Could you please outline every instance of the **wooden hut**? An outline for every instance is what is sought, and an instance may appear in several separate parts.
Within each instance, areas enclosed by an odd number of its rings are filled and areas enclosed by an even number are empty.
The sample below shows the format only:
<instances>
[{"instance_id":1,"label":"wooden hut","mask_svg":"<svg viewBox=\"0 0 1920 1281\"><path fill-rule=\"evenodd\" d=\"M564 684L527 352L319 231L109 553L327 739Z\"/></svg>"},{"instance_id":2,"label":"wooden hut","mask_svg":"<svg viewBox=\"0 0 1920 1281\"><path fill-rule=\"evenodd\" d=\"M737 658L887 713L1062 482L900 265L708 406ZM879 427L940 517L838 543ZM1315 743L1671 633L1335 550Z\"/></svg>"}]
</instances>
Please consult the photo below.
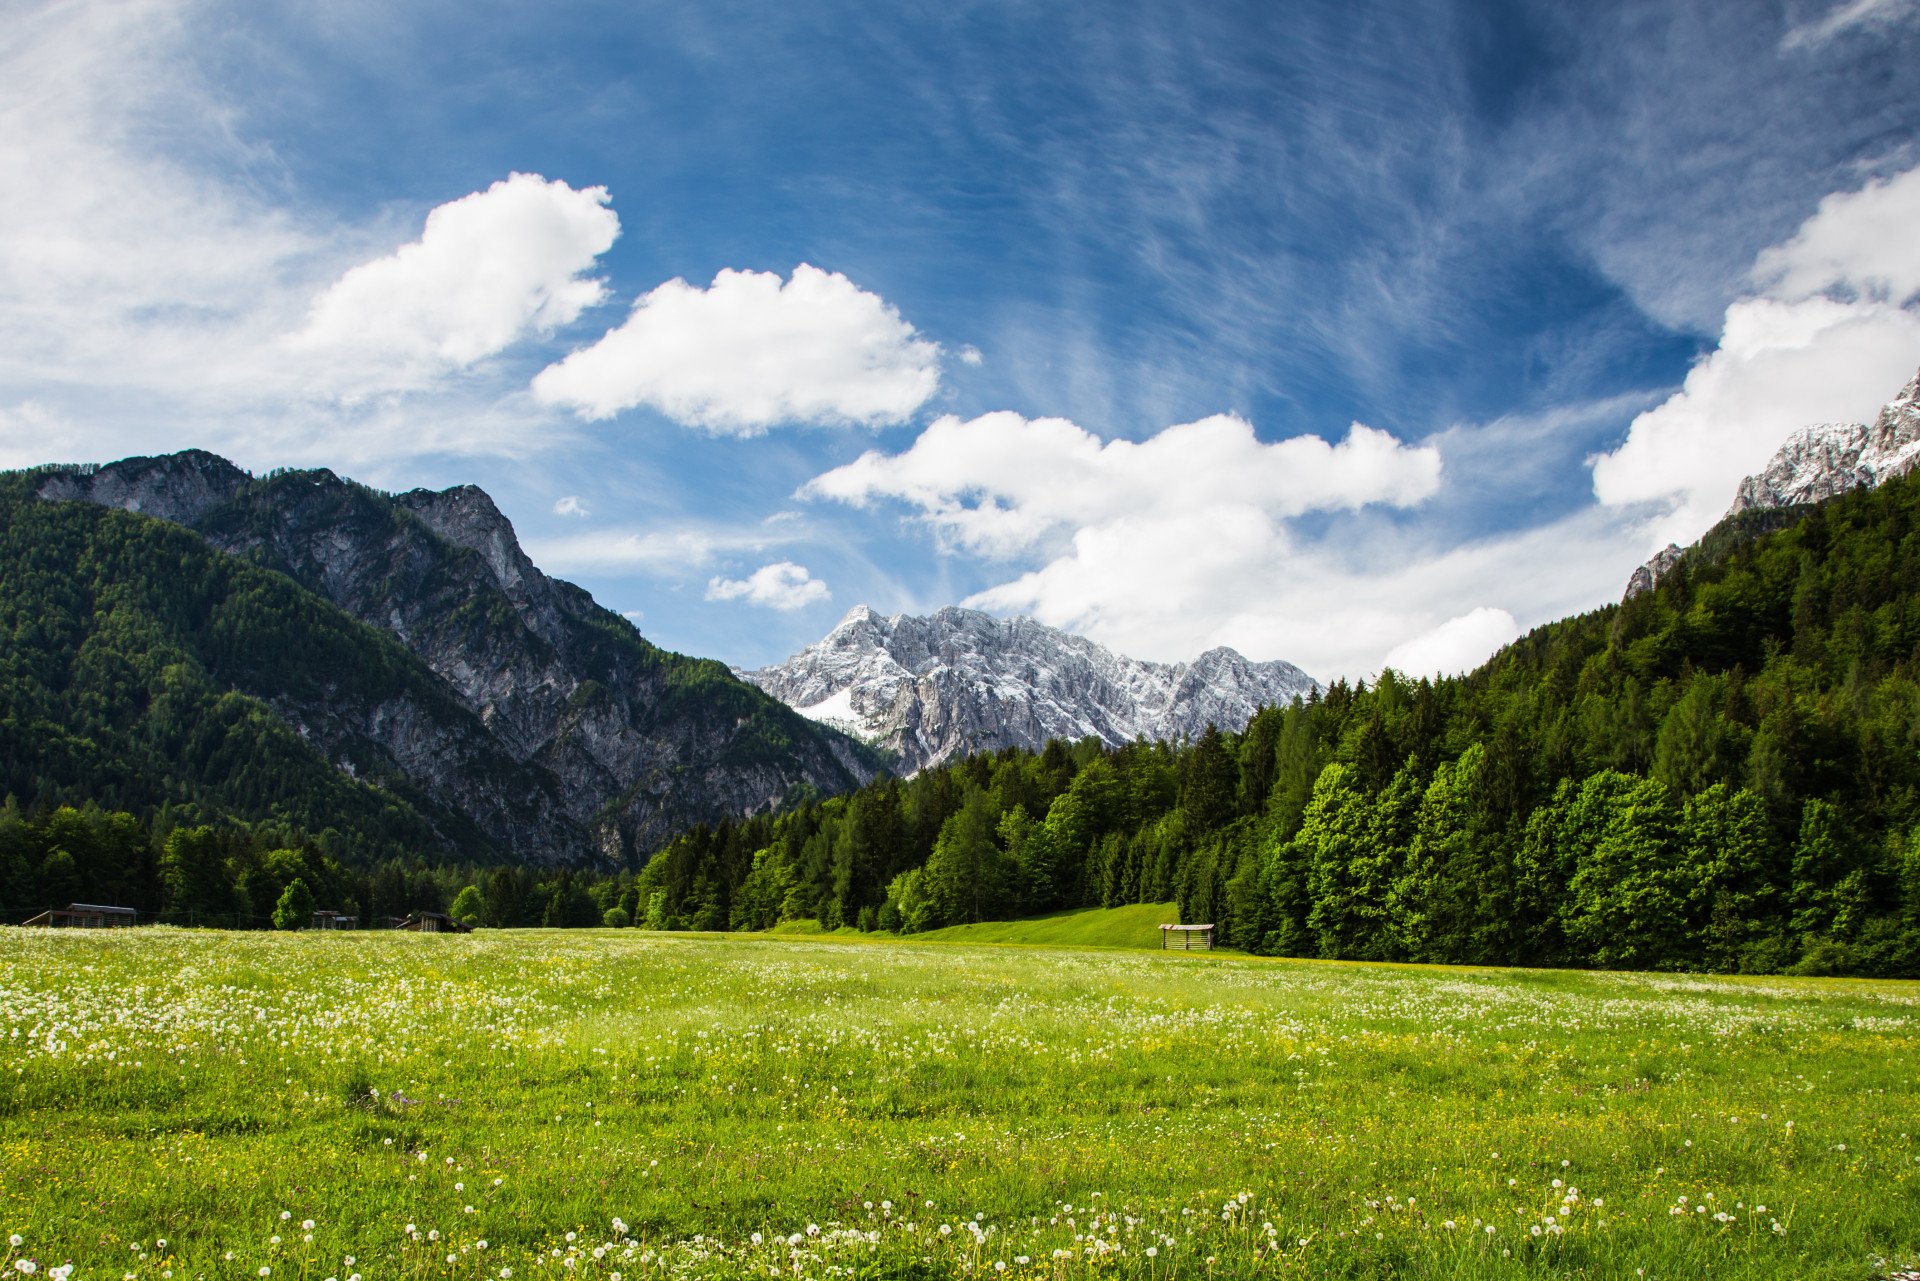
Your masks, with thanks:
<instances>
[{"instance_id":1,"label":"wooden hut","mask_svg":"<svg viewBox=\"0 0 1920 1281\"><path fill-rule=\"evenodd\" d=\"M129 927L137 924L137 909L119 906L73 903L64 909L53 909L39 914L22 923L26 926L58 928L112 928Z\"/></svg>"},{"instance_id":2,"label":"wooden hut","mask_svg":"<svg viewBox=\"0 0 1920 1281\"><path fill-rule=\"evenodd\" d=\"M451 916L443 913L421 911L414 913L401 922L399 929L413 932L432 933L471 933L471 927Z\"/></svg>"},{"instance_id":3,"label":"wooden hut","mask_svg":"<svg viewBox=\"0 0 1920 1281\"><path fill-rule=\"evenodd\" d=\"M313 918L313 928L319 930L350 930L358 928L358 917L329 910L315 911Z\"/></svg>"}]
</instances>

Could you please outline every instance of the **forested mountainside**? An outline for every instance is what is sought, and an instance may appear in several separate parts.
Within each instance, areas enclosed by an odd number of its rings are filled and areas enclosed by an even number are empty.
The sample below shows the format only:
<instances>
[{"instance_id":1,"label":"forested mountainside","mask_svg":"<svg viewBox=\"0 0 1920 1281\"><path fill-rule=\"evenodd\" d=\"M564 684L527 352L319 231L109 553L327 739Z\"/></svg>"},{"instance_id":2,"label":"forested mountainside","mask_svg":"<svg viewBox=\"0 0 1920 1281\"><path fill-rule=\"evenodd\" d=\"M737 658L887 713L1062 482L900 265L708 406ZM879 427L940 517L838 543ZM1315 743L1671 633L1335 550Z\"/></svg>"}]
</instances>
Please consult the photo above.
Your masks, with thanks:
<instances>
[{"instance_id":1,"label":"forested mountainside","mask_svg":"<svg viewBox=\"0 0 1920 1281\"><path fill-rule=\"evenodd\" d=\"M0 694L0 788L30 807L89 801L144 817L168 803L190 818L285 821L313 833L332 828L361 859L420 854L476 861L621 865L690 823L773 806L798 793L848 788L873 774L873 753L735 679L721 664L663 652L575 587L545 577L523 555L506 521L478 489L386 495L323 472L288 472L257 479L208 454L190 453L89 468L48 468L0 477L0 618L11 630Z\"/></svg>"},{"instance_id":2,"label":"forested mountainside","mask_svg":"<svg viewBox=\"0 0 1920 1281\"><path fill-rule=\"evenodd\" d=\"M1070 906L1178 899L1185 920L1215 922L1233 946L1292 955L1446 962L1920 974L1920 478L1904 477L1812 507L1744 513L1722 524L1650 590L1607 608L1536 629L1466 678L1410 682L1393 675L1258 713L1242 734L1209 733L1185 745L1051 745L1040 754L1009 750L774 816L696 829L670 845L642 871L632 899L644 920L700 928L765 926L784 916L907 931Z\"/></svg>"}]
</instances>

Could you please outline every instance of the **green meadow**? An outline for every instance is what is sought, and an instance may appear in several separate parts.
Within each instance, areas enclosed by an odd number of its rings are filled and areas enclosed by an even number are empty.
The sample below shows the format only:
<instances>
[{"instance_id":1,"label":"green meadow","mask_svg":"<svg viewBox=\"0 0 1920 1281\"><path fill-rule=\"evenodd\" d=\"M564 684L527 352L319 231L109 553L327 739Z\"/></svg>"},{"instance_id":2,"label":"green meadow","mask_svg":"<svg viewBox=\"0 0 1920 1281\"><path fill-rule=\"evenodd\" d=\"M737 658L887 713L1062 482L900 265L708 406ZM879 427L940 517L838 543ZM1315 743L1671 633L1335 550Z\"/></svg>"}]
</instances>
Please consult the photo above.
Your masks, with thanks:
<instances>
[{"instance_id":1,"label":"green meadow","mask_svg":"<svg viewBox=\"0 0 1920 1281\"><path fill-rule=\"evenodd\" d=\"M596 931L487 931L470 935L0 931L0 1244L0 1267L82 1278L691 1277L1872 1277L1920 1260L1920 983L1376 966L1091 947L1099 941L1157 945L1154 909L1133 920L1078 913L946 942Z\"/></svg>"}]
</instances>

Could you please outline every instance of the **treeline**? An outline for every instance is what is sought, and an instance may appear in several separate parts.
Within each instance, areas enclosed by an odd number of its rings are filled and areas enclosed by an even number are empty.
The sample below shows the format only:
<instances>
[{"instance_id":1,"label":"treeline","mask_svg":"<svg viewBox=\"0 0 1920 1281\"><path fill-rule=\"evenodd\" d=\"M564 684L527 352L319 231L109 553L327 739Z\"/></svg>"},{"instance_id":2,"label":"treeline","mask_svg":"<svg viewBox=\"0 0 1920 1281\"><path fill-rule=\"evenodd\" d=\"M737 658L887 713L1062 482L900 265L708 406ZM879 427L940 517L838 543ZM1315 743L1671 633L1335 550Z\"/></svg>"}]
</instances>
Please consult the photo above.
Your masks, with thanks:
<instances>
[{"instance_id":1,"label":"treeline","mask_svg":"<svg viewBox=\"0 0 1920 1281\"><path fill-rule=\"evenodd\" d=\"M151 820L91 805L24 812L15 797L0 803L0 924L17 924L45 910L82 902L135 908L143 922L226 928L306 928L317 910L356 916L362 927L379 927L418 911L449 912L471 922L511 926L602 925L623 894L631 896L633 875L582 876L564 868L544 871L387 858L364 866L347 860L356 847L332 828L313 835L285 825L179 821L165 808Z\"/></svg>"},{"instance_id":2,"label":"treeline","mask_svg":"<svg viewBox=\"0 0 1920 1281\"><path fill-rule=\"evenodd\" d=\"M638 876L633 912L667 928L761 928L787 917L906 932L1075 906L1177 899L1184 920L1215 922L1232 946L1279 954L1409 961L1920 975L1920 478L1905 478L1801 512L1736 519L1717 530L1653 593L1533 631L1467 678L1334 686L1322 697L1259 713L1240 735L1211 732L1188 745L1064 746L978 758L781 814L691 831L669 845Z\"/></svg>"}]
</instances>

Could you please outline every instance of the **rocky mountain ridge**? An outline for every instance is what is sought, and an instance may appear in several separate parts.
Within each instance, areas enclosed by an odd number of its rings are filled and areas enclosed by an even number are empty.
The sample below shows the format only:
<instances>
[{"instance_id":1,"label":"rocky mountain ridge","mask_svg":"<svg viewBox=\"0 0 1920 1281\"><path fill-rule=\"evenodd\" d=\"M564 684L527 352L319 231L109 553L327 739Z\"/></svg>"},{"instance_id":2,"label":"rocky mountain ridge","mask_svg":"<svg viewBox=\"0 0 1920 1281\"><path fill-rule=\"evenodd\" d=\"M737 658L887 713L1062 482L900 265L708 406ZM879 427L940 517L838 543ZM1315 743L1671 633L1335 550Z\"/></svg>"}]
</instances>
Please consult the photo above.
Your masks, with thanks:
<instances>
[{"instance_id":1,"label":"rocky mountain ridge","mask_svg":"<svg viewBox=\"0 0 1920 1281\"><path fill-rule=\"evenodd\" d=\"M189 527L215 549L285 575L360 621L386 632L423 661L481 726L485 741L441 721L428 722L404 709L276 704L275 710L304 736L345 753L348 740L372 741L427 792L473 820L526 862L613 860L648 849L690 823L768 808L798 788L837 792L873 776L878 759L834 729L809 721L733 677L722 664L661 652L577 586L547 577L524 554L507 519L484 492L472 486L388 495L322 471L279 472L258 479L213 454L192 451L89 468L43 468L34 492L43 501L81 501L148 515ZM484 756L484 771L461 765Z\"/></svg>"},{"instance_id":2,"label":"rocky mountain ridge","mask_svg":"<svg viewBox=\"0 0 1920 1281\"><path fill-rule=\"evenodd\" d=\"M1318 687L1312 678L1288 662L1251 662L1230 648L1211 649L1190 663L1162 664L1125 658L1091 641L1024 618L1004 620L970 609L949 606L927 617L881 615L863 605L852 609L825 638L780 664L738 674L811 719L837 725L896 755L898 772L909 774L971 752L1016 746L1039 750L1051 738L1097 737L1110 744L1201 734L1209 723L1237 732L1260 705L1283 704Z\"/></svg>"},{"instance_id":3,"label":"rocky mountain ridge","mask_svg":"<svg viewBox=\"0 0 1920 1281\"><path fill-rule=\"evenodd\" d=\"M1872 423L1823 423L1804 426L1789 436L1762 471L1742 480L1727 515L1813 504L1857 488L1872 487L1912 470L1920 460L1920 371L1881 411ZM1671 543L1633 573L1623 596L1627 599L1652 588L1683 557L1685 549Z\"/></svg>"}]
</instances>

